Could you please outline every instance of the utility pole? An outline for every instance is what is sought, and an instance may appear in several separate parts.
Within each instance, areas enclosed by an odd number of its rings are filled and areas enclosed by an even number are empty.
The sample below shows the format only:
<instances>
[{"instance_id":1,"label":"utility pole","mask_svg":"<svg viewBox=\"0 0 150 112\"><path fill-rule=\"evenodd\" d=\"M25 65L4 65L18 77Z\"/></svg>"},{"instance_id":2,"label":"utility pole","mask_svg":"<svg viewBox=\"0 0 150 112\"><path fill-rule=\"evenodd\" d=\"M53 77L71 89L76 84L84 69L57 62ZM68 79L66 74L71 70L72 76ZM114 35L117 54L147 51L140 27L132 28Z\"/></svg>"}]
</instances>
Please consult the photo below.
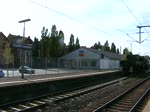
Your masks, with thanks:
<instances>
[{"instance_id":1,"label":"utility pole","mask_svg":"<svg viewBox=\"0 0 150 112\"><path fill-rule=\"evenodd\" d=\"M139 33L138 31L139 35L139 43L141 44L142 43L141 40L141 32L142 34L141 29L143 27L150 27L150 25L146 25L148 26L137 26L138 29L139 27Z\"/></svg>"},{"instance_id":2,"label":"utility pole","mask_svg":"<svg viewBox=\"0 0 150 112\"><path fill-rule=\"evenodd\" d=\"M21 77L23 79L24 78L24 52L22 48L22 57L21 57L22 58L22 70L21 71L22 71ZM21 21L19 21L19 23L24 23L24 27L23 27L23 39L25 37L25 23L32 20L30 19L21 20ZM23 46L23 41L22 41L22 46ZM23 47L22 47L23 48Z\"/></svg>"}]
</instances>

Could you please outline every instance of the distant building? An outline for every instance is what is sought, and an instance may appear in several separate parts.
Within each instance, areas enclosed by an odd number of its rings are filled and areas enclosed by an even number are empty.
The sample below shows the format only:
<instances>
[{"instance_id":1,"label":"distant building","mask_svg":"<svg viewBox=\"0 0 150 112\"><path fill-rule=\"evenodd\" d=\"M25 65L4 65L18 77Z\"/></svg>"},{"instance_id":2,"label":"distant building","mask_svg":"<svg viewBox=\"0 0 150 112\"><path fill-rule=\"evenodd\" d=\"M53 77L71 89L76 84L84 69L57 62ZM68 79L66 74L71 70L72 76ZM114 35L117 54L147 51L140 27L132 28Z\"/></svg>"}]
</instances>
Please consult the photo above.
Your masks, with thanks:
<instances>
[{"instance_id":1,"label":"distant building","mask_svg":"<svg viewBox=\"0 0 150 112\"><path fill-rule=\"evenodd\" d=\"M3 56L3 54L5 47L8 42L8 40L5 35L1 32L0 33L0 66L3 66L5 63Z\"/></svg>"},{"instance_id":2,"label":"distant building","mask_svg":"<svg viewBox=\"0 0 150 112\"><path fill-rule=\"evenodd\" d=\"M58 66L61 68L79 69L99 69L103 70L112 69L119 69L120 67L120 60L122 56L121 54L113 53L112 52L100 51L95 49L87 48L81 47L83 48L80 48L59 58L58 61Z\"/></svg>"},{"instance_id":3,"label":"distant building","mask_svg":"<svg viewBox=\"0 0 150 112\"><path fill-rule=\"evenodd\" d=\"M21 57L24 56L24 64L30 66L31 64L32 51L30 50L32 50L32 46L33 42L30 37L21 37L23 36L9 34L8 37L7 37L10 43L11 47L13 50L14 55L15 59L15 63L13 63L17 66L21 66L22 64L22 62ZM23 55L22 53L23 51Z\"/></svg>"}]
</instances>

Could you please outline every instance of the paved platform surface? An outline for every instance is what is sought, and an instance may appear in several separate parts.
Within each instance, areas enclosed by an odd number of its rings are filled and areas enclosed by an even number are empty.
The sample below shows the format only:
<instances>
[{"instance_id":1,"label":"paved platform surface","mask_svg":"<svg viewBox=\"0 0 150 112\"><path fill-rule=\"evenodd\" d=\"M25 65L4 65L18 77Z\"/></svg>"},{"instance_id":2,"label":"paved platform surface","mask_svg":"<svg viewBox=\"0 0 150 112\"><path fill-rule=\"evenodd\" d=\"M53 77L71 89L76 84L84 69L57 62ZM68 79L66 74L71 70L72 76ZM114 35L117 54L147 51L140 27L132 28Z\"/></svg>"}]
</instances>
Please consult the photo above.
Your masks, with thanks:
<instances>
[{"instance_id":1,"label":"paved platform surface","mask_svg":"<svg viewBox=\"0 0 150 112\"><path fill-rule=\"evenodd\" d=\"M25 73L24 78L21 78L21 76L8 77L0 78L0 87L3 87L16 85L34 83L49 81L56 80L61 80L67 78L83 77L90 75L94 75L99 74L109 73L116 72L116 70L108 71L103 71L97 72L99 71L91 71L87 70L89 71L83 71L63 73L48 74L34 75L27 75L27 77Z\"/></svg>"},{"instance_id":2,"label":"paved platform surface","mask_svg":"<svg viewBox=\"0 0 150 112\"><path fill-rule=\"evenodd\" d=\"M150 112L150 98L147 104L142 112Z\"/></svg>"}]
</instances>

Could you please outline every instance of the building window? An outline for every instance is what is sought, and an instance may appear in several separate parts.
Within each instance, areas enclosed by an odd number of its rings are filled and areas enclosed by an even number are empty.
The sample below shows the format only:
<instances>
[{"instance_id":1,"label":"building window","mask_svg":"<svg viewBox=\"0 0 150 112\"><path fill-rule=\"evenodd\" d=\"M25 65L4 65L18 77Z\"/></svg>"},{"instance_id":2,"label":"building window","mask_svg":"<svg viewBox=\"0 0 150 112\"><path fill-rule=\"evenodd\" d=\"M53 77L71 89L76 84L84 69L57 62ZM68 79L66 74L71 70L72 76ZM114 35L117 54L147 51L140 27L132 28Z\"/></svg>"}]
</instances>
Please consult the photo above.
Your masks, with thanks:
<instances>
[{"instance_id":1,"label":"building window","mask_svg":"<svg viewBox=\"0 0 150 112\"><path fill-rule=\"evenodd\" d=\"M84 60L82 62L82 66L88 66L87 62Z\"/></svg>"},{"instance_id":2,"label":"building window","mask_svg":"<svg viewBox=\"0 0 150 112\"><path fill-rule=\"evenodd\" d=\"M91 66L96 66L97 62L95 61L91 61Z\"/></svg>"},{"instance_id":3,"label":"building window","mask_svg":"<svg viewBox=\"0 0 150 112\"><path fill-rule=\"evenodd\" d=\"M80 66L80 61L76 60L74 62L74 66Z\"/></svg>"}]
</instances>

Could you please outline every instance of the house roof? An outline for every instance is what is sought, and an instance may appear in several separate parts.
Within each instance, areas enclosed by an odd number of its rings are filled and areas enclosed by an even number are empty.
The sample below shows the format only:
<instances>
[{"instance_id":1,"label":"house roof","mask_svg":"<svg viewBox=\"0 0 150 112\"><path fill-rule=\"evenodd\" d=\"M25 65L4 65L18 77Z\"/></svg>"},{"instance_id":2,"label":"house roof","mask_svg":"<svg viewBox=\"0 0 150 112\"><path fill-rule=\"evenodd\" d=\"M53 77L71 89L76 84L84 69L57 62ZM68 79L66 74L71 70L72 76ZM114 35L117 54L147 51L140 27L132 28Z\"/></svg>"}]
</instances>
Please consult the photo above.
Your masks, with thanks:
<instances>
[{"instance_id":1,"label":"house roof","mask_svg":"<svg viewBox=\"0 0 150 112\"><path fill-rule=\"evenodd\" d=\"M0 33L0 37L4 37L8 42L8 40L5 35L1 32Z\"/></svg>"},{"instance_id":2,"label":"house roof","mask_svg":"<svg viewBox=\"0 0 150 112\"><path fill-rule=\"evenodd\" d=\"M87 49L98 54L99 54L99 53L104 55L105 56L109 58L116 59L121 59L122 55L120 54L115 53L106 51L100 51L96 49L89 48L85 48Z\"/></svg>"},{"instance_id":3,"label":"house roof","mask_svg":"<svg viewBox=\"0 0 150 112\"><path fill-rule=\"evenodd\" d=\"M122 56L122 54L119 54L105 51L101 51L91 48L87 48L83 47L78 49L85 49L97 54L99 54L99 53L104 55L104 56L109 58L114 59L120 60ZM73 53L71 52L59 58L63 58L67 55L71 53ZM74 52L76 51L72 51Z\"/></svg>"},{"instance_id":4,"label":"house roof","mask_svg":"<svg viewBox=\"0 0 150 112\"><path fill-rule=\"evenodd\" d=\"M26 38L28 37L23 37L19 35L15 35L9 34L8 37L8 41L9 39L10 43L17 44L32 44L34 42L29 38L31 37Z\"/></svg>"}]
</instances>

